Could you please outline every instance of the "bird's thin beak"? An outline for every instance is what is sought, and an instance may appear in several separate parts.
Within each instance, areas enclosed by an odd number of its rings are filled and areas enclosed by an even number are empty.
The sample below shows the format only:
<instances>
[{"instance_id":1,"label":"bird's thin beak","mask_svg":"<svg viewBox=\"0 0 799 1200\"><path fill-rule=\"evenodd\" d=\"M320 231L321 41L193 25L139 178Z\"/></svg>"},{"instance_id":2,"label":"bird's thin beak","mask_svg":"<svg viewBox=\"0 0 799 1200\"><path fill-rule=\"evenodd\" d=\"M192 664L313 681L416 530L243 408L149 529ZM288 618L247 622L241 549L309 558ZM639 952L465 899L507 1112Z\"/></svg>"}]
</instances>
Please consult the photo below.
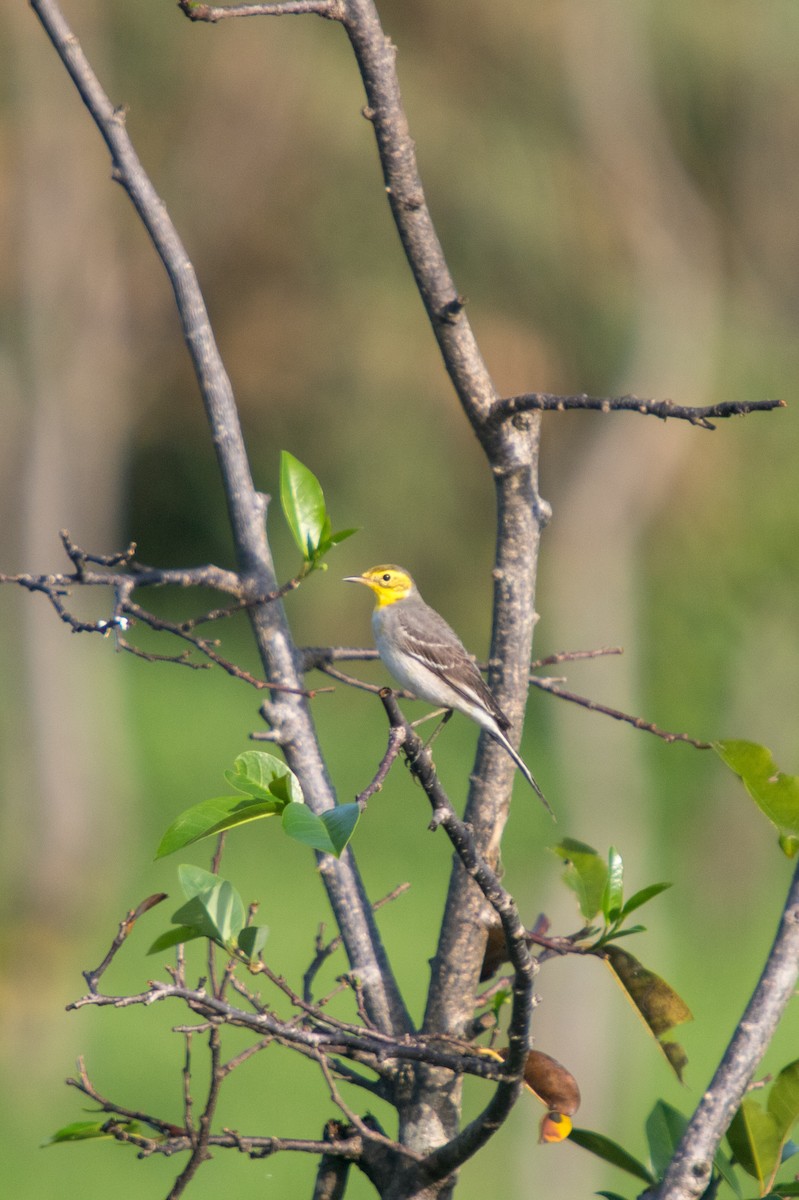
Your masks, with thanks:
<instances>
[{"instance_id":1,"label":"bird's thin beak","mask_svg":"<svg viewBox=\"0 0 799 1200\"><path fill-rule=\"evenodd\" d=\"M354 582L369 585L369 581L362 576L357 576L353 577L346 577L342 580L345 582Z\"/></svg>"}]
</instances>

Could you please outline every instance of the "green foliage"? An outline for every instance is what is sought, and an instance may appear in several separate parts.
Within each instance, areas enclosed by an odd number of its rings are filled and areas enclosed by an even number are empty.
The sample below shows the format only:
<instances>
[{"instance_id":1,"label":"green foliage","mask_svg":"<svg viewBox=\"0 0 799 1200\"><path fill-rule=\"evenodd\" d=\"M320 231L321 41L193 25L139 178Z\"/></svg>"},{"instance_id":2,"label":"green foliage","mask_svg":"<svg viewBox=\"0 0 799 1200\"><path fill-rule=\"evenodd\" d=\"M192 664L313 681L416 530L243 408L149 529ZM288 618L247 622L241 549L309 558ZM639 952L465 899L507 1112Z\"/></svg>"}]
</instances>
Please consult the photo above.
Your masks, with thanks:
<instances>
[{"instance_id":1,"label":"green foliage","mask_svg":"<svg viewBox=\"0 0 799 1200\"><path fill-rule=\"evenodd\" d=\"M314 813L303 804L293 803L286 806L282 814L283 829L289 836L313 849L339 857L352 835L360 817L360 806L355 802L344 805L340 805L318 815Z\"/></svg>"},{"instance_id":2,"label":"green foliage","mask_svg":"<svg viewBox=\"0 0 799 1200\"><path fill-rule=\"evenodd\" d=\"M733 1154L732 1160L720 1148L715 1155L708 1195L721 1195L720 1188L725 1183L734 1196L741 1200L743 1191L734 1169L736 1165L759 1182L759 1200L778 1200L782 1197L799 1196L799 1182L774 1183L780 1165L799 1150L798 1146L788 1140L789 1133L799 1117L799 1059L782 1069L771 1087L765 1109L751 1093L744 1100L730 1126L727 1139ZM645 1127L651 1170L611 1139L590 1130L573 1129L570 1140L606 1162L649 1184L654 1184L663 1177L688 1124L687 1117L660 1099L648 1115ZM614 1197L617 1193L603 1192L597 1194Z\"/></svg>"},{"instance_id":3,"label":"green foliage","mask_svg":"<svg viewBox=\"0 0 799 1200\"><path fill-rule=\"evenodd\" d=\"M786 775L777 766L770 751L762 745L742 740L730 740L713 743L713 748L722 760L742 781L748 793L762 811L778 830L781 847L788 857L794 857L799 849L799 776Z\"/></svg>"},{"instance_id":4,"label":"green foliage","mask_svg":"<svg viewBox=\"0 0 799 1200\"><path fill-rule=\"evenodd\" d=\"M305 806L299 782L285 763L270 754L260 751L247 751L237 757L232 770L224 772L228 781L246 795L246 800L239 795L217 797L201 802L179 815L162 837L156 857L163 857L198 841L261 818L282 815L282 828L290 837L313 848L339 857L352 835L360 815L358 804L341 805L317 817Z\"/></svg>"},{"instance_id":5,"label":"green foliage","mask_svg":"<svg viewBox=\"0 0 799 1200\"><path fill-rule=\"evenodd\" d=\"M575 839L565 838L551 850L565 862L563 881L577 896L582 917L589 922L601 914L603 918L603 929L595 948L622 937L642 931L644 927L638 926L622 929L623 924L630 914L670 887L671 883L656 883L638 891L625 903L623 897L623 860L616 848L611 846L606 863L592 847Z\"/></svg>"},{"instance_id":6,"label":"green foliage","mask_svg":"<svg viewBox=\"0 0 799 1200\"><path fill-rule=\"evenodd\" d=\"M572 838L564 838L560 843L552 848L553 852L565 862L563 880L577 896L581 914L586 921L591 921L601 909L603 895L606 887L608 871L606 866L593 848Z\"/></svg>"},{"instance_id":7,"label":"green foliage","mask_svg":"<svg viewBox=\"0 0 799 1200\"><path fill-rule=\"evenodd\" d=\"M652 884L636 892L625 903L623 859L617 849L611 846L606 862L591 846L567 837L552 849L565 862L564 881L577 896L582 916L589 922L601 915L603 924L601 930L591 925L583 932L586 939L595 938L589 950L603 959L655 1039L670 1065L680 1079L688 1058L678 1043L663 1040L663 1035L675 1026L693 1018L690 1009L669 984L615 944L620 938L644 931L641 925L622 927L630 915L672 885L668 883Z\"/></svg>"},{"instance_id":8,"label":"green foliage","mask_svg":"<svg viewBox=\"0 0 799 1200\"><path fill-rule=\"evenodd\" d=\"M728 1130L727 1139L735 1159L746 1173L758 1181L762 1196L772 1189L777 1171L785 1158L796 1152L796 1147L788 1142L790 1132L799 1117L799 1059L785 1067L776 1078L770 1089L765 1109L752 1093L745 1097Z\"/></svg>"},{"instance_id":9,"label":"green foliage","mask_svg":"<svg viewBox=\"0 0 799 1200\"><path fill-rule=\"evenodd\" d=\"M651 1185L662 1179L688 1123L687 1118L675 1108L664 1101L658 1100L648 1115L645 1126L651 1169L647 1167L617 1143L601 1134L585 1129L573 1129L570 1139L602 1160ZM731 1188L736 1197L741 1198L741 1190L729 1159L719 1150L714 1159L713 1180L707 1194L715 1195L720 1181L724 1180ZM597 1194L614 1197L616 1193L601 1192Z\"/></svg>"},{"instance_id":10,"label":"green foliage","mask_svg":"<svg viewBox=\"0 0 799 1200\"><path fill-rule=\"evenodd\" d=\"M42 1145L42 1147L73 1142L80 1142L90 1140L115 1140L113 1134L107 1130L107 1125L124 1126L129 1133L138 1133L141 1128L138 1123L121 1119L114 1119L111 1123L105 1115L102 1121L87 1121L75 1122L63 1127L50 1136Z\"/></svg>"},{"instance_id":11,"label":"green foliage","mask_svg":"<svg viewBox=\"0 0 799 1200\"><path fill-rule=\"evenodd\" d=\"M268 930L263 926L247 926L245 906L239 894L230 882L193 864L182 864L178 869L179 879L187 901L173 914L171 921L176 927L157 938L147 953L154 954L174 945L199 938L205 938L220 946L227 954L239 956L248 962L256 960L266 941Z\"/></svg>"},{"instance_id":12,"label":"green foliage","mask_svg":"<svg viewBox=\"0 0 799 1200\"><path fill-rule=\"evenodd\" d=\"M286 764L272 755L259 751L247 751L237 757L232 771L225 772L226 779L249 798L243 800L241 795L216 797L202 802L183 812L166 831L159 845L156 857L164 857L197 841L260 818L280 814L289 802L302 802L302 792L298 781Z\"/></svg>"},{"instance_id":13,"label":"green foliage","mask_svg":"<svg viewBox=\"0 0 799 1200\"><path fill-rule=\"evenodd\" d=\"M303 557L303 576L316 569L327 569L321 560L333 547L356 533L357 529L349 529L333 533L321 486L316 476L295 457L285 450L281 454L280 479L280 498L283 511L293 537Z\"/></svg>"},{"instance_id":14,"label":"green foliage","mask_svg":"<svg viewBox=\"0 0 799 1200\"><path fill-rule=\"evenodd\" d=\"M569 1140L606 1162L649 1184L655 1183L655 1177L643 1164L612 1139L594 1131L574 1127Z\"/></svg>"}]
</instances>

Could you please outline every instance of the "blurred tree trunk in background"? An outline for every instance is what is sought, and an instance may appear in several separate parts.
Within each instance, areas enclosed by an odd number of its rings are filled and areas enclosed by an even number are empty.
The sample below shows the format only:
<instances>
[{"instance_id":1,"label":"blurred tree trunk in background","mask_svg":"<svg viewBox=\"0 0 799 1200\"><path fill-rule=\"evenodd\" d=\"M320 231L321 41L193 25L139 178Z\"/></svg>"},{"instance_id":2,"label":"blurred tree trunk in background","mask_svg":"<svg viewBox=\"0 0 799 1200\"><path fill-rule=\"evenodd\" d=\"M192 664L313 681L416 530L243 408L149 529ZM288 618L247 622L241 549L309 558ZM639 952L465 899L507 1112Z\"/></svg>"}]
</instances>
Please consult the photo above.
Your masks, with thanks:
<instances>
[{"instance_id":1,"label":"blurred tree trunk in background","mask_svg":"<svg viewBox=\"0 0 799 1200\"><path fill-rule=\"evenodd\" d=\"M45 568L59 552L57 531L66 527L80 544L109 551L119 547L121 504L126 482L129 432L137 411L130 393L130 358L124 278L118 234L119 189L110 181L107 158L67 77L53 71L52 53L25 5L13 4L6 13L5 31L12 41L13 82L17 111L13 157L13 250L21 300L16 329L19 367L10 435L3 438L4 477L17 480L23 508L0 532L3 559ZM25 778L5 778L6 845L15 851L4 872L15 878L15 902L35 922L37 917L62 928L97 899L92 886L77 894L74 881L89 874L99 889L98 871L113 869L116 848L127 838L124 790L132 785L126 721L119 674L104 652L101 663L82 638L79 650L45 602L24 605L21 642L6 648L7 669L27 691L28 708L20 702L13 732L36 745L35 759L26 761ZM105 4L84 0L82 20L92 34L104 30ZM109 789L107 762L114 761L114 790L121 789L112 805L97 802ZM18 805L28 811L33 796L39 806L35 823L14 822ZM92 49L100 67L104 66L101 40ZM34 837L36 853L19 844L22 837ZM108 180L106 186L86 186L98 174Z\"/></svg>"}]
</instances>

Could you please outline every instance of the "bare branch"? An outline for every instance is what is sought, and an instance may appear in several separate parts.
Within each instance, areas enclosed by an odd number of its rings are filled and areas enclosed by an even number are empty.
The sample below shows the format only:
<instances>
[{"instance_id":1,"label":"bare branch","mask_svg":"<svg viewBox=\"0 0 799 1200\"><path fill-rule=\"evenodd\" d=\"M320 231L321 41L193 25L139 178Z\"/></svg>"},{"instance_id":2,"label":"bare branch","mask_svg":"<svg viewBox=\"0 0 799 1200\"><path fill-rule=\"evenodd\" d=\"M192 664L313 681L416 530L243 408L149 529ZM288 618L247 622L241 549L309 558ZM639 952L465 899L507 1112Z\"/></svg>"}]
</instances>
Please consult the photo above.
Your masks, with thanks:
<instances>
[{"instance_id":1,"label":"bare branch","mask_svg":"<svg viewBox=\"0 0 799 1200\"><path fill-rule=\"evenodd\" d=\"M315 943L315 956L305 973L303 979L303 999L308 1003L312 1003L312 984L319 970L325 961L337 950L342 947L342 937L338 934L326 944L323 941L324 926L320 926ZM373 903L372 908L375 913L384 906L406 892L411 886L408 881L400 884L385 896Z\"/></svg>"},{"instance_id":2,"label":"bare branch","mask_svg":"<svg viewBox=\"0 0 799 1200\"><path fill-rule=\"evenodd\" d=\"M424 1163L426 1177L434 1180L443 1179L479 1150L501 1126L518 1098L522 1088L522 1074L530 1043L531 1016L534 1005L533 985L538 965L529 952L527 934L514 901L478 851L472 832L466 823L458 818L436 775L429 750L406 721L390 689L384 689L381 696L391 727L404 729L404 748L411 772L422 786L433 808L432 829L441 826L445 829L467 875L474 880L498 917L505 935L509 958L514 968L512 1009L508 1032L508 1051L505 1062L510 1078L499 1082L493 1097L482 1112L449 1141L428 1155Z\"/></svg>"},{"instance_id":3,"label":"bare branch","mask_svg":"<svg viewBox=\"0 0 799 1200\"><path fill-rule=\"evenodd\" d=\"M98 981L110 965L116 954L130 934L138 918L167 898L167 893L157 893L146 898L134 909L129 911L120 923L117 934L114 939L109 950L99 966L92 970L87 970L82 973L91 993L96 992Z\"/></svg>"},{"instance_id":4,"label":"bare branch","mask_svg":"<svg viewBox=\"0 0 799 1200\"><path fill-rule=\"evenodd\" d=\"M586 395L560 396L544 393L526 393L498 400L493 406L489 420L496 422L502 422L520 413L536 411L554 411L561 412L578 409L599 411L605 413L616 411L631 411L664 419L681 419L707 430L716 429L710 418L721 419L787 407L785 400L772 399L757 401L727 402L701 407L691 407L678 405L669 400L659 401L628 395L617 397L594 397Z\"/></svg>"},{"instance_id":5,"label":"bare branch","mask_svg":"<svg viewBox=\"0 0 799 1200\"><path fill-rule=\"evenodd\" d=\"M799 864L796 865L775 939L758 983L722 1060L687 1127L661 1185L647 1194L653 1200L690 1200L701 1195L708 1188L714 1155L773 1036L786 1005L793 995L799 976Z\"/></svg>"},{"instance_id":6,"label":"bare branch","mask_svg":"<svg viewBox=\"0 0 799 1200\"><path fill-rule=\"evenodd\" d=\"M357 795L356 801L363 810L366 806L367 802L376 792L380 791L390 769L399 753L404 741L404 731L400 728L391 727L389 734L388 746L374 777L364 790Z\"/></svg>"},{"instance_id":7,"label":"bare branch","mask_svg":"<svg viewBox=\"0 0 799 1200\"><path fill-rule=\"evenodd\" d=\"M538 688L558 697L588 709L627 723L640 730L648 732L669 743L679 741L687 743L699 749L711 749L712 743L696 739L685 733L675 733L663 730L654 724L643 719L562 689L552 680L531 676L530 683Z\"/></svg>"},{"instance_id":8,"label":"bare branch","mask_svg":"<svg viewBox=\"0 0 799 1200\"><path fill-rule=\"evenodd\" d=\"M352 1059L370 1067L379 1073L393 1071L392 1059L427 1063L458 1075L465 1074L496 1081L508 1079L510 1065L493 1063L479 1055L432 1048L427 1038L409 1036L396 1039L377 1030L358 1029L354 1034L339 1029L306 1027L284 1021L265 1009L250 1013L216 997L201 987L194 989L174 983L152 981L147 990L136 994L118 996L89 993L66 1006L68 1010L76 1010L89 1006L122 1009L134 1006L147 1006L169 999L182 1000L194 1012L206 1020L249 1030L261 1038L268 1036L282 1044L312 1055L319 1051ZM455 1044L451 1038L445 1044Z\"/></svg>"},{"instance_id":9,"label":"bare branch","mask_svg":"<svg viewBox=\"0 0 799 1200\"><path fill-rule=\"evenodd\" d=\"M342 15L341 5L334 0L286 0L282 3L249 4L224 7L195 2L195 0L178 0L178 6L190 20L199 22L216 23L224 19L258 16L307 15L316 15L333 20L341 20Z\"/></svg>"},{"instance_id":10,"label":"bare branch","mask_svg":"<svg viewBox=\"0 0 799 1200\"><path fill-rule=\"evenodd\" d=\"M190 1157L184 1168L178 1176L168 1194L167 1200L178 1200L196 1174L202 1163L210 1158L208 1148L211 1135L211 1126L218 1100L220 1087L224 1078L224 1072L221 1068L220 1049L220 1037L218 1028L212 1027L209 1033L209 1043L211 1066L208 1094L205 1106L201 1115Z\"/></svg>"}]
</instances>

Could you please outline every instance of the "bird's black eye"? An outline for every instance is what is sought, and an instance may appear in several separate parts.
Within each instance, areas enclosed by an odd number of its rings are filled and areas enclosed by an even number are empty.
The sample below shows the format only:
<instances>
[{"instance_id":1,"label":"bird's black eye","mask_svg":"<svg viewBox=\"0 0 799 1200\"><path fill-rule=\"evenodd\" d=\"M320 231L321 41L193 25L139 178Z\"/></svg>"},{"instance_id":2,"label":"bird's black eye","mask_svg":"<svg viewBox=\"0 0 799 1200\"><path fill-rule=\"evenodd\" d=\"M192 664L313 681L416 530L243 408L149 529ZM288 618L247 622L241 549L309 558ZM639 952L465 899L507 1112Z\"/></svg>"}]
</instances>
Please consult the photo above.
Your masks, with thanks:
<instances>
[{"instance_id":1,"label":"bird's black eye","mask_svg":"<svg viewBox=\"0 0 799 1200\"><path fill-rule=\"evenodd\" d=\"M391 578L391 574L389 573L384 573L383 577L382 575L383 582L388 583L390 582Z\"/></svg>"}]
</instances>

